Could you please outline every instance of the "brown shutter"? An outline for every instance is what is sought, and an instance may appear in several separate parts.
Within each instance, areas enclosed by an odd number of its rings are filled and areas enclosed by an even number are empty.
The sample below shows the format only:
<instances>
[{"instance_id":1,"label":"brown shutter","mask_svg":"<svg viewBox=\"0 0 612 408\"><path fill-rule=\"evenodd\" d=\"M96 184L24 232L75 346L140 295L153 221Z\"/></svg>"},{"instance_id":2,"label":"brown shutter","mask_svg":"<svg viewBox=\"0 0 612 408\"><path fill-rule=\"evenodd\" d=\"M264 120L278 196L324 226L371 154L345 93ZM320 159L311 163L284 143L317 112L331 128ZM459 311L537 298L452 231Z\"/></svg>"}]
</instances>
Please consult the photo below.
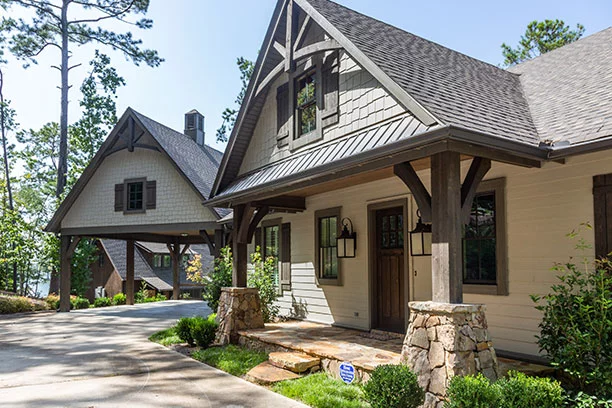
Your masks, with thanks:
<instances>
[{"instance_id":1,"label":"brown shutter","mask_svg":"<svg viewBox=\"0 0 612 408\"><path fill-rule=\"evenodd\" d=\"M124 193L124 184L122 183L120 184L115 184L115 211L123 211L124 209L123 203Z\"/></svg>"},{"instance_id":2,"label":"brown shutter","mask_svg":"<svg viewBox=\"0 0 612 408\"><path fill-rule=\"evenodd\" d=\"M322 81L323 103L324 105L321 113L322 123L323 127L329 126L338 122L339 118L338 110L339 102L339 61L338 52L336 52L327 57L322 69Z\"/></svg>"},{"instance_id":3,"label":"brown shutter","mask_svg":"<svg viewBox=\"0 0 612 408\"><path fill-rule=\"evenodd\" d=\"M279 147L287 145L289 141L288 137L289 133L288 124L289 114L290 116L289 89L288 84L286 83L277 88L277 93L276 97L277 103L277 142Z\"/></svg>"},{"instance_id":4,"label":"brown shutter","mask_svg":"<svg viewBox=\"0 0 612 408\"><path fill-rule=\"evenodd\" d=\"M156 207L156 181L147 181L146 184L146 209L155 209Z\"/></svg>"},{"instance_id":5,"label":"brown shutter","mask_svg":"<svg viewBox=\"0 0 612 408\"><path fill-rule=\"evenodd\" d=\"M595 241L595 255L598 257L604 257L612 252L612 174L594 176L593 181L594 205L594 219Z\"/></svg>"},{"instance_id":6,"label":"brown shutter","mask_svg":"<svg viewBox=\"0 0 612 408\"><path fill-rule=\"evenodd\" d=\"M291 290L291 223L284 223L281 227L280 266L281 272L280 281L283 290Z\"/></svg>"},{"instance_id":7,"label":"brown shutter","mask_svg":"<svg viewBox=\"0 0 612 408\"><path fill-rule=\"evenodd\" d=\"M254 235L255 237L255 251L258 246L260 249L260 253L262 256L263 257L262 238L262 229L260 228L256 228Z\"/></svg>"}]
</instances>

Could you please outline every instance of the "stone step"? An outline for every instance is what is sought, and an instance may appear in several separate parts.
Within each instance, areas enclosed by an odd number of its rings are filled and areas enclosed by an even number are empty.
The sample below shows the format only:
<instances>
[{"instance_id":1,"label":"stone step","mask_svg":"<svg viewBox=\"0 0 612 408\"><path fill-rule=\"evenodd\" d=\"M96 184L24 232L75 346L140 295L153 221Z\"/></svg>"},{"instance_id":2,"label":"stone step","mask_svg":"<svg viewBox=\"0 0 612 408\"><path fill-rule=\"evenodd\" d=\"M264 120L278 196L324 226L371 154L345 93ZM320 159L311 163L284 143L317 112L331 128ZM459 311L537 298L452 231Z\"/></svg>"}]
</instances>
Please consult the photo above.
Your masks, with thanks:
<instances>
[{"instance_id":1,"label":"stone step","mask_svg":"<svg viewBox=\"0 0 612 408\"><path fill-rule=\"evenodd\" d=\"M320 359L301 352L274 352L269 354L269 362L274 366L291 371L295 373L303 373L320 365Z\"/></svg>"},{"instance_id":2,"label":"stone step","mask_svg":"<svg viewBox=\"0 0 612 408\"><path fill-rule=\"evenodd\" d=\"M250 382L262 385L267 385L286 380L291 380L299 378L301 376L295 373L275 366L266 361L253 368L245 375L245 379Z\"/></svg>"},{"instance_id":3,"label":"stone step","mask_svg":"<svg viewBox=\"0 0 612 408\"><path fill-rule=\"evenodd\" d=\"M368 333L374 337L380 337L381 340L402 339L404 339L405 335L405 333L403 333L391 332L378 329L373 329Z\"/></svg>"}]
</instances>

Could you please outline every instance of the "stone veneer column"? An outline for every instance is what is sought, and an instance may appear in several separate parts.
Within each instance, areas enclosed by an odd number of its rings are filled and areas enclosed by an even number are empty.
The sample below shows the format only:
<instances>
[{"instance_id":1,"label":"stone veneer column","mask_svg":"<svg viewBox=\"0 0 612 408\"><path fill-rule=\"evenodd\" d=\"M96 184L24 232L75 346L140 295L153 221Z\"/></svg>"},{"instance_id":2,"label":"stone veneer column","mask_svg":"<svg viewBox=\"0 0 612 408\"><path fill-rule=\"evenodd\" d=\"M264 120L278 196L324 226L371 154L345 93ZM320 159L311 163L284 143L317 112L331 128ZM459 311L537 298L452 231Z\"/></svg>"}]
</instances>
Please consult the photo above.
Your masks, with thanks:
<instances>
[{"instance_id":1,"label":"stone veneer column","mask_svg":"<svg viewBox=\"0 0 612 408\"><path fill-rule=\"evenodd\" d=\"M424 408L441 408L445 400L447 387L451 378L456 375L467 375L481 372L492 381L496 380L499 375L496 355L488 331L488 327L485 316L485 306L473 304L454 304L431 302L411 302L409 306L411 311L410 320L402 351L402 361L409 365L418 377L419 383L426 393Z\"/></svg>"},{"instance_id":2,"label":"stone veneer column","mask_svg":"<svg viewBox=\"0 0 612 408\"><path fill-rule=\"evenodd\" d=\"M259 294L257 288L226 287L228 288L222 288L217 314L217 320L220 324L216 334L215 342L223 345L231 343L236 344L239 338L238 331L264 327L264 323Z\"/></svg>"}]
</instances>

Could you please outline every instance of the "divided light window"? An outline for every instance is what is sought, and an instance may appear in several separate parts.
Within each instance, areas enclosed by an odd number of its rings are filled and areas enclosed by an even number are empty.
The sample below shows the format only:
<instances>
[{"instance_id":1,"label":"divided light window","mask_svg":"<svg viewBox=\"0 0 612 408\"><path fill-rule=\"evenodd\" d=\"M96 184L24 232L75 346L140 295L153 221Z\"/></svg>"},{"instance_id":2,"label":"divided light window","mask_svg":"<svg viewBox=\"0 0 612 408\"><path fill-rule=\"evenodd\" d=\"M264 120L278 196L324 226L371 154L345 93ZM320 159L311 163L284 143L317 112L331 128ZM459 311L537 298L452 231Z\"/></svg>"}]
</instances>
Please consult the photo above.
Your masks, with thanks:
<instances>
[{"instance_id":1,"label":"divided light window","mask_svg":"<svg viewBox=\"0 0 612 408\"><path fill-rule=\"evenodd\" d=\"M466 225L463 241L463 265L464 283L471 284L496 284L496 213L495 192L478 193L474 199L471 211L469 224Z\"/></svg>"},{"instance_id":2,"label":"divided light window","mask_svg":"<svg viewBox=\"0 0 612 408\"><path fill-rule=\"evenodd\" d=\"M131 182L127 183L127 211L138 211L144 209L144 182L140 181L138 182Z\"/></svg>"},{"instance_id":3,"label":"divided light window","mask_svg":"<svg viewBox=\"0 0 612 408\"><path fill-rule=\"evenodd\" d=\"M315 218L316 240L315 244L316 252L316 265L318 284L327 284L338 285L340 277L339 264L337 254L337 238L339 229L340 217L340 207L326 210L320 210L315 213Z\"/></svg>"},{"instance_id":4,"label":"divided light window","mask_svg":"<svg viewBox=\"0 0 612 408\"><path fill-rule=\"evenodd\" d=\"M280 225L276 224L276 225L265 226L263 229L263 259L264 261L271 257L273 260L273 268L274 272L273 277L275 287L279 288L279 258L280 250L279 252L280 230Z\"/></svg>"},{"instance_id":5,"label":"divided light window","mask_svg":"<svg viewBox=\"0 0 612 408\"><path fill-rule=\"evenodd\" d=\"M317 112L316 101L316 72L314 71L309 73L305 76L298 80L297 85L296 99L297 117L297 129L298 133L296 139L315 130L316 130L316 116Z\"/></svg>"}]
</instances>

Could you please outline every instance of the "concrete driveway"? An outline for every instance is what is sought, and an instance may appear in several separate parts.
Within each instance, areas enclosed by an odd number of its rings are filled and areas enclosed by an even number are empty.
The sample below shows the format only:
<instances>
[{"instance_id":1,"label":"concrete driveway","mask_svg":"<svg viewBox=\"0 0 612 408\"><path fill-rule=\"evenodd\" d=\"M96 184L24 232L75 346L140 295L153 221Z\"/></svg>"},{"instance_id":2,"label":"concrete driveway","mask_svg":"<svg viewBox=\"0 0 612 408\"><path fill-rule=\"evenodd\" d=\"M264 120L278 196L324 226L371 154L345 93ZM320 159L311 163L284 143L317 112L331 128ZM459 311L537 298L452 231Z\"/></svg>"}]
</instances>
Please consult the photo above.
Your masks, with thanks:
<instances>
[{"instance_id":1,"label":"concrete driveway","mask_svg":"<svg viewBox=\"0 0 612 408\"><path fill-rule=\"evenodd\" d=\"M5 407L263 407L305 407L299 403L205 365L147 340L152 333L170 326L181 316L206 315L211 312L202 301L168 301L155 303L84 310L67 313L47 313L6 317L0 317L0 406Z\"/></svg>"}]
</instances>

